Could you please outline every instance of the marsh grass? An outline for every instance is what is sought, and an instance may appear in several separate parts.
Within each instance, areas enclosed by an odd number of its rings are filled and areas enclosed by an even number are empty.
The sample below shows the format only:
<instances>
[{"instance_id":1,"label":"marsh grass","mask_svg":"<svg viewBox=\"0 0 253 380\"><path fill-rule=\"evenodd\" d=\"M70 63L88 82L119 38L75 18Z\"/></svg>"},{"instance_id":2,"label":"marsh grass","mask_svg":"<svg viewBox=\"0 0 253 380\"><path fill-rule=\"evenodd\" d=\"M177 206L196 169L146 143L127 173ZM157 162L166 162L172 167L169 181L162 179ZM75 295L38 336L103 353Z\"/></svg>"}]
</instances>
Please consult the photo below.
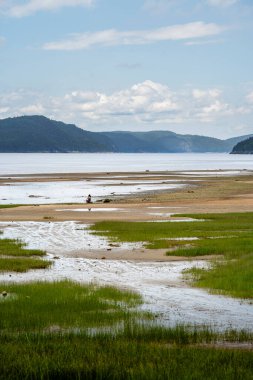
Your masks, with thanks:
<instances>
[{"instance_id":1,"label":"marsh grass","mask_svg":"<svg viewBox=\"0 0 253 380\"><path fill-rule=\"evenodd\" d=\"M49 267L51 264L51 262L47 260L42 260L39 258L46 254L44 251L32 249L27 249L26 244L18 240L8 239L0 239L0 272L12 271L19 272L25 272L31 269L43 269Z\"/></svg>"},{"instance_id":2,"label":"marsh grass","mask_svg":"<svg viewBox=\"0 0 253 380\"><path fill-rule=\"evenodd\" d=\"M26 244L23 242L19 240L9 239L0 239L0 256L15 256L20 257L20 256L24 257L39 256L44 256L45 252L40 250L30 249L26 249Z\"/></svg>"},{"instance_id":3,"label":"marsh grass","mask_svg":"<svg viewBox=\"0 0 253 380\"><path fill-rule=\"evenodd\" d=\"M100 235L106 236L117 241L137 242L141 241L151 245L153 244L155 249L157 244L166 244L166 241L158 241L162 239L185 238L189 237L206 238L210 238L250 236L253 230L253 213L244 213L240 214L190 214L176 215L173 217L183 217L196 219L196 221L190 222L181 221L176 223L170 222L159 223L153 222L131 222L105 221L96 223L95 225L91 226L91 230Z\"/></svg>"},{"instance_id":4,"label":"marsh grass","mask_svg":"<svg viewBox=\"0 0 253 380\"><path fill-rule=\"evenodd\" d=\"M0 310L0 379L8 380L19 379L169 379L251 379L253 368L253 353L249 351L214 349L208 345L216 341L237 342L252 341L252 334L245 331L228 331L224 333L217 333L208 328L197 329L196 327L178 326L171 328L150 325L146 322L149 316L135 308L143 302L140 296L131 292L122 291L108 287L98 287L94 285L81 285L67 281L55 283L39 283L5 286L9 296L1 299ZM108 331L101 330L100 326L111 326ZM90 334L90 327L95 328L96 334ZM200 347L202 343L207 344L206 348ZM119 328L119 322L123 322Z\"/></svg>"},{"instance_id":5,"label":"marsh grass","mask_svg":"<svg viewBox=\"0 0 253 380\"><path fill-rule=\"evenodd\" d=\"M36 269L44 269L48 268L51 264L51 262L46 260L42 260L33 258L0 258L0 272L25 272L29 270Z\"/></svg>"},{"instance_id":6,"label":"marsh grass","mask_svg":"<svg viewBox=\"0 0 253 380\"><path fill-rule=\"evenodd\" d=\"M106 336L89 337L84 335L69 335L64 337L52 335L48 336L32 336L28 335L16 339L12 338L6 339L4 344L0 348L1 361L0 368L0 379L8 380L19 379L117 379L156 380L173 379L187 380L191 379L200 380L205 379L252 380L252 352L248 351L217 349L194 347L186 345L170 344L166 341L152 340L143 340L139 337L126 338Z\"/></svg>"},{"instance_id":7,"label":"marsh grass","mask_svg":"<svg viewBox=\"0 0 253 380\"><path fill-rule=\"evenodd\" d=\"M0 313L0 331L16 332L20 331L28 333L45 331L53 326L57 326L62 332L66 329L108 326L137 317L150 318L150 315L146 313L131 312L131 309L141 304L141 297L131 292L123 292L111 287L100 288L94 285L81 285L68 281L50 283L42 282L17 285L5 285L4 289L10 297L2 297Z\"/></svg>"},{"instance_id":8,"label":"marsh grass","mask_svg":"<svg viewBox=\"0 0 253 380\"><path fill-rule=\"evenodd\" d=\"M11 204L8 204L4 205L0 205L0 209L11 208L13 208L21 206L22 205L17 204L9 205Z\"/></svg>"},{"instance_id":9,"label":"marsh grass","mask_svg":"<svg viewBox=\"0 0 253 380\"><path fill-rule=\"evenodd\" d=\"M210 289L214 293L231 295L235 297L253 299L253 255L251 254L238 258L239 259L224 262L216 261L212 264L211 270L206 270L195 268L185 272L186 274L190 274L194 280L194 284L198 286Z\"/></svg>"},{"instance_id":10,"label":"marsh grass","mask_svg":"<svg viewBox=\"0 0 253 380\"><path fill-rule=\"evenodd\" d=\"M91 227L95 234L105 236L113 241L142 242L147 248L154 249L163 248L168 250L166 255L175 255L186 257L210 256L217 255L222 259L216 260L209 270L201 269L191 271L196 285L208 288L215 292L227 294L237 297L248 298L253 298L253 213L232 213L228 214L192 214L174 215L177 217L195 218L194 222L186 222L182 221L177 223L169 222L162 223L148 222L100 222ZM177 238L183 238L187 240L178 241ZM198 238L198 240L189 240L192 238Z\"/></svg>"}]
</instances>

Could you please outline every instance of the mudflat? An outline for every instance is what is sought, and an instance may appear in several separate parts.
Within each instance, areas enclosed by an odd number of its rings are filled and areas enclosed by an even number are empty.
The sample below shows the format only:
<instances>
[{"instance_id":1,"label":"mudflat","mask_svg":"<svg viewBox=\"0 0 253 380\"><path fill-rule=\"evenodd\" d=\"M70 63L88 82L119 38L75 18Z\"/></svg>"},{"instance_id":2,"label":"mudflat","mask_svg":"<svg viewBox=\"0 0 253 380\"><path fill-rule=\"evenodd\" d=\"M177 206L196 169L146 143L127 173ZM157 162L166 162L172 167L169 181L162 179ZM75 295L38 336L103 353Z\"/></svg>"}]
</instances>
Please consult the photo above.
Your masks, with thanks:
<instances>
[{"instance_id":1,"label":"mudflat","mask_svg":"<svg viewBox=\"0 0 253 380\"><path fill-rule=\"evenodd\" d=\"M87 178L91 180L116 179L120 182L124 179L138 182L145 178L145 181L162 180L179 181L184 184L184 188L156 191L148 191L144 193L137 193L122 197L110 197L105 204L103 199L91 204L82 203L68 204L43 204L23 205L12 208L0 208L0 221L24 221L51 222L74 221L84 224L91 224L102 220L147 221L160 222L175 219L171 214L218 213L253 211L253 173L241 171L238 175L231 174L227 170L224 174L220 171L209 173L199 171L185 175L179 172L99 173L55 174L12 177L1 177L0 186L6 186L6 181L9 184L27 181L32 182L79 181ZM78 257L149 261L186 260L185 258L173 256L165 256L165 250L148 250L144 249L132 250L119 250L115 247L108 247L107 251L95 254L85 251L76 253Z\"/></svg>"}]
</instances>

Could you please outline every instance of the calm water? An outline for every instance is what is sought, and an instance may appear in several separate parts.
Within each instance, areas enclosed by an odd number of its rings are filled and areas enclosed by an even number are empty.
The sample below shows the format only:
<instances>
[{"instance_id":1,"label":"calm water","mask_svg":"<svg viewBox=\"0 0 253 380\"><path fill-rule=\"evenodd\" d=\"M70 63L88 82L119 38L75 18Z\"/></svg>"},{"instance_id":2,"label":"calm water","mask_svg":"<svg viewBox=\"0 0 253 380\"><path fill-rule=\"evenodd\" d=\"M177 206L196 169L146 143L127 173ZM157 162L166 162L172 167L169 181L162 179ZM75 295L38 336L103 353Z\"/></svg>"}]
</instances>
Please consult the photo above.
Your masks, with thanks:
<instances>
[{"instance_id":1,"label":"calm water","mask_svg":"<svg viewBox=\"0 0 253 380\"><path fill-rule=\"evenodd\" d=\"M154 170L156 171L175 170L207 170L230 169L244 169L253 170L253 155L236 155L208 153L200 154L193 153L175 154L149 154L151 153L135 154L97 153L96 154L82 153L67 153L63 154L41 153L0 153L0 175L26 174L47 173L67 173L90 172L118 172Z\"/></svg>"}]
</instances>

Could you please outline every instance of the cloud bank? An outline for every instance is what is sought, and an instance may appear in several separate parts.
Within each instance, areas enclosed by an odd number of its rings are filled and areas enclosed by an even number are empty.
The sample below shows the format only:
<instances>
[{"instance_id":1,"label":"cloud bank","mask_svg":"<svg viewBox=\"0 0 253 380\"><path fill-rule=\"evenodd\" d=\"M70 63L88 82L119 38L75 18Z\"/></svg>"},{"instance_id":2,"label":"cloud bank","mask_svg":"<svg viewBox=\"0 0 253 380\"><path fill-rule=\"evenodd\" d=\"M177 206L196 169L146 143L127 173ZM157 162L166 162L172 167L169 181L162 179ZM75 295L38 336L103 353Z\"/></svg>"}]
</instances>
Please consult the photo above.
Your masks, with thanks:
<instances>
[{"instance_id":1,"label":"cloud bank","mask_svg":"<svg viewBox=\"0 0 253 380\"><path fill-rule=\"evenodd\" d=\"M177 131L177 128L183 128L184 133L191 133L191 127L197 128L198 134L203 133L199 125L205 125L207 131L212 130L213 126L221 124L223 129L226 125L231 135L233 125L240 125L245 124L245 134L252 130L251 121L253 113L253 91L246 94L242 103L238 105L229 103L219 88L209 88L205 89L191 88L174 91L164 84L147 80L125 89L108 94L104 92L92 91L72 91L60 97L53 96L49 97L45 95L21 90L7 94L0 95L0 118L12 116L42 114L51 118L73 123L89 130L95 129L100 130L147 130L164 129ZM215 133L208 132L209 136ZM249 118L247 127L247 114Z\"/></svg>"},{"instance_id":2,"label":"cloud bank","mask_svg":"<svg viewBox=\"0 0 253 380\"><path fill-rule=\"evenodd\" d=\"M115 29L111 29L95 32L88 32L80 34L73 34L67 39L61 41L49 42L43 45L43 49L48 50L63 50L67 51L87 49L94 46L108 46L131 45L142 45L155 43L163 41L169 41L184 40L198 38L202 38L221 34L226 28L214 23L205 23L200 21L191 23L169 26L155 29L147 30L119 31Z\"/></svg>"}]
</instances>

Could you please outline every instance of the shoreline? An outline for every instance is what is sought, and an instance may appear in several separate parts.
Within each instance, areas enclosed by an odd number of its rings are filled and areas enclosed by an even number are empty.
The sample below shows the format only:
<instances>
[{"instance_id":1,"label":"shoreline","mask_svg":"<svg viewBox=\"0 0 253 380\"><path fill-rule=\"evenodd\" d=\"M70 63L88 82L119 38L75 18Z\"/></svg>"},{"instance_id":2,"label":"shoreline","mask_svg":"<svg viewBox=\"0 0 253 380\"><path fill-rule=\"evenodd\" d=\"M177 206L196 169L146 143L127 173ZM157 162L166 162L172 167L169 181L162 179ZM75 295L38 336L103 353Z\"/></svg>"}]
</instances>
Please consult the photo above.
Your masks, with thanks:
<instances>
[{"instance_id":1,"label":"shoreline","mask_svg":"<svg viewBox=\"0 0 253 380\"><path fill-rule=\"evenodd\" d=\"M61 174L60 177L56 174L32 176L32 181L42 182L47 181L51 182L59 180L70 181L84 179L100 179L116 178L119 182L126 179L136 181L143 177L152 181L154 177L162 180L166 178L183 181L189 183L183 188L131 194L123 196L119 199L112 199L110 203L95 202L89 205L85 203L63 204L44 204L22 205L12 208L0 208L0 222L8 223L19 222L37 222L52 223L72 221L83 224L93 224L97 222L106 220L117 221L141 221L160 222L169 221L174 222L178 219L183 220L185 218L178 217L174 214L217 213L243 212L253 211L253 175L243 171L238 175L229 176L218 170L219 176L206 176L207 171L194 171L191 178L179 172L167 172L111 173L107 174L103 173ZM101 252L97 250L87 250L71 252L69 257L80 257L94 259L124 260L143 261L175 261L192 260L178 256L165 256L166 250L146 250L145 248L130 250L117 249L108 243L108 247ZM0 177L0 186L7 182L23 182L24 178ZM210 260L211 256L198 258L198 260Z\"/></svg>"},{"instance_id":2,"label":"shoreline","mask_svg":"<svg viewBox=\"0 0 253 380\"><path fill-rule=\"evenodd\" d=\"M221 330L233 327L235 329L241 328L252 329L252 305L246 301L216 294L209 294L207 289L193 287L187 278L182 278L182 271L193 267L206 268L215 256L187 257L178 256L171 250L171 256L165 256L167 249L159 250L149 250L131 245L120 248L115 243L96 241L85 232L82 225L104 220L153 221L174 220L178 217L169 214L192 213L201 213L253 211L253 177L248 174L243 176L235 176L203 179L193 190L188 188L170 192L155 192L151 194L134 194L108 204L95 203L91 205L83 204L60 204L21 206L14 208L0 208L0 230L3 221L9 232L7 237L27 240L28 245L33 243L33 247L47 251L45 258L52 260L52 269L29 271L25 273L12 273L0 274L2 282L52 281L58 279L72 279L76 282L114 286L139 292L145 300L144 306L147 310L159 315L161 323L172 325L186 323L194 317L194 321L197 325L210 324ZM74 211L81 208L83 211ZM11 232L11 223L14 228Z\"/></svg>"}]
</instances>

